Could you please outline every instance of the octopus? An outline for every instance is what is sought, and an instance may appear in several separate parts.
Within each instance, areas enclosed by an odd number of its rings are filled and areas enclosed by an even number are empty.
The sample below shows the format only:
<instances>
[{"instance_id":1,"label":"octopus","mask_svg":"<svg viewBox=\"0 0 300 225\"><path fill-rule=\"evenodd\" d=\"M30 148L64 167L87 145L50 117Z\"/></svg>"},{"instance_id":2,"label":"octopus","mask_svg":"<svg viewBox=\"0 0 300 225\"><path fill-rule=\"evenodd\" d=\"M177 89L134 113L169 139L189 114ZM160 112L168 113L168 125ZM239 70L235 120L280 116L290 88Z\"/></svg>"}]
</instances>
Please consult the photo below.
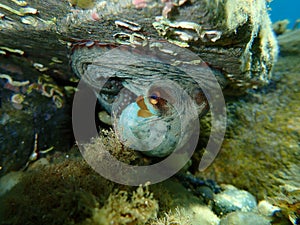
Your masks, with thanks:
<instances>
[{"instance_id":1,"label":"octopus","mask_svg":"<svg viewBox=\"0 0 300 225\"><path fill-rule=\"evenodd\" d=\"M166 41L155 41L149 40L146 45L128 46L86 41L74 45L71 57L71 66L76 75L91 87L95 93L100 104L111 116L115 132L122 143L149 156L160 157L165 157L176 151L189 147L191 139L197 139L199 135L199 117L205 115L210 108L209 100L214 93L213 74L207 65L193 53Z\"/></svg>"}]
</instances>

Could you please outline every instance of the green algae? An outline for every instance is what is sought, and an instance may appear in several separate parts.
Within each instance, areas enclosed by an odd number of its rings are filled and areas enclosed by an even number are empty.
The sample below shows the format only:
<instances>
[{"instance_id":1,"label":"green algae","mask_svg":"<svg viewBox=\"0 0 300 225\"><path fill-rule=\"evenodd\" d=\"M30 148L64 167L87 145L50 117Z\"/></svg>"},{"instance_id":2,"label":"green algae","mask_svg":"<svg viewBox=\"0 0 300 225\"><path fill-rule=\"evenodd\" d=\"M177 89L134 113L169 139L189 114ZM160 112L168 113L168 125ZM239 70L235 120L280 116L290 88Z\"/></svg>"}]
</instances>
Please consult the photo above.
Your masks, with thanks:
<instances>
[{"instance_id":1,"label":"green algae","mask_svg":"<svg viewBox=\"0 0 300 225\"><path fill-rule=\"evenodd\" d=\"M274 204L280 206L287 219L292 215L299 214L299 205L300 195L299 191L300 175L300 169L299 165L300 157L300 145L299 147L300 133L300 58L296 55L287 55L285 50L283 55L280 56L274 70L273 80L269 86L259 90L250 92L248 96L241 98L237 101L227 101L228 119L228 124L226 136L219 154L213 164L205 172L197 172L198 176L214 179L219 183L231 183L239 188L247 190L253 194L259 199L271 199Z\"/></svg>"},{"instance_id":2,"label":"green algae","mask_svg":"<svg viewBox=\"0 0 300 225\"><path fill-rule=\"evenodd\" d=\"M92 210L99 202L103 202L108 198L113 186L97 174L86 164L81 160L76 160L68 161L44 167L39 167L34 170L25 173L21 181L12 189L0 198L1 205L0 216L2 219L1 224L64 224L77 223L92 215Z\"/></svg>"},{"instance_id":3,"label":"green algae","mask_svg":"<svg viewBox=\"0 0 300 225\"><path fill-rule=\"evenodd\" d=\"M95 5L96 1L94 0L69 0L69 1L72 5L77 6L82 9L87 9L91 8Z\"/></svg>"},{"instance_id":4,"label":"green algae","mask_svg":"<svg viewBox=\"0 0 300 225\"><path fill-rule=\"evenodd\" d=\"M148 220L156 218L158 207L157 199L155 200L152 193L147 186L135 188L118 185L103 178L88 166L82 158L74 158L73 156L69 159L57 159L49 165L33 165L22 175L22 180L9 191L0 197L0 202L1 206L0 211L1 224L111 224L111 220L116 224L145 224Z\"/></svg>"},{"instance_id":5,"label":"green algae","mask_svg":"<svg viewBox=\"0 0 300 225\"><path fill-rule=\"evenodd\" d=\"M1 206L0 211L1 224L89 224L93 225L100 224L136 224L173 224L176 222L183 224L195 224L195 221L202 219L202 215L208 213L210 217L217 221L219 220L202 201L187 190L179 183L169 180L159 184L148 186L132 187L120 185L107 180L103 178L97 173L80 157L75 157L76 151L66 158L65 154L52 156L52 163L38 163L43 160L38 160L30 166L26 172L22 172L22 179L10 190L0 197L0 202ZM203 219L206 225L206 219Z\"/></svg>"}]
</instances>

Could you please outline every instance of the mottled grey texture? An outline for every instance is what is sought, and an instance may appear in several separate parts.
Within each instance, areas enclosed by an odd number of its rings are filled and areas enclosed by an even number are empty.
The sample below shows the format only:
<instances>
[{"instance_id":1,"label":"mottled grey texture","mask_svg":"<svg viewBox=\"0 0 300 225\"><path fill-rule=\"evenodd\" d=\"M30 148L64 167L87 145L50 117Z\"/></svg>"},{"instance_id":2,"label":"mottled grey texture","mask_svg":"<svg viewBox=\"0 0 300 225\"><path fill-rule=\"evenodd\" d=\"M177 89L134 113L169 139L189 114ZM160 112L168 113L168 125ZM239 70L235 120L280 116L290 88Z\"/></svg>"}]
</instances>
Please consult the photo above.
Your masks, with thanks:
<instances>
[{"instance_id":1,"label":"mottled grey texture","mask_svg":"<svg viewBox=\"0 0 300 225\"><path fill-rule=\"evenodd\" d=\"M254 196L248 192L244 190L240 190L235 187L230 185L226 185L224 191L220 193L215 195L214 200L214 211L222 215L235 211L240 211L247 212L251 211L256 208L257 205L256 200Z\"/></svg>"},{"instance_id":2,"label":"mottled grey texture","mask_svg":"<svg viewBox=\"0 0 300 225\"><path fill-rule=\"evenodd\" d=\"M221 219L220 224L221 225L242 225L240 224L247 225L271 225L271 223L269 220L262 216L256 213L252 212L232 212Z\"/></svg>"}]
</instances>

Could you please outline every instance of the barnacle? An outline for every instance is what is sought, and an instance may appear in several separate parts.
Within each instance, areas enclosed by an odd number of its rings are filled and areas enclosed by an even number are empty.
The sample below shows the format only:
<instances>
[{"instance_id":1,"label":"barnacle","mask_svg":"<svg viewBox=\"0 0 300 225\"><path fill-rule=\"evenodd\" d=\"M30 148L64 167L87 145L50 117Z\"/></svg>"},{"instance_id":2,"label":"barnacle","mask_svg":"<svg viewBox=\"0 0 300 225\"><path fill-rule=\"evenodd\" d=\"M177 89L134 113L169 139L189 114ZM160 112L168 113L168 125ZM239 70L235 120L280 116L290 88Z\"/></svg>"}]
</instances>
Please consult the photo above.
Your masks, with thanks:
<instances>
[{"instance_id":1,"label":"barnacle","mask_svg":"<svg viewBox=\"0 0 300 225\"><path fill-rule=\"evenodd\" d=\"M15 53L20 55L24 55L24 51L18 49L14 49L3 46L0 46L0 49L6 52ZM1 2L0 4L0 9L1 7Z\"/></svg>"},{"instance_id":2,"label":"barnacle","mask_svg":"<svg viewBox=\"0 0 300 225\"><path fill-rule=\"evenodd\" d=\"M30 7L23 7L18 10L15 9L1 3L0 4L0 8L4 9L10 12L19 16L23 16L27 14L36 14L38 13L37 9Z\"/></svg>"},{"instance_id":3,"label":"barnacle","mask_svg":"<svg viewBox=\"0 0 300 225\"><path fill-rule=\"evenodd\" d=\"M0 78L8 80L6 81L13 86L17 87L24 86L29 84L29 81L28 80L24 81L16 81L11 78L12 77L6 74L0 74Z\"/></svg>"},{"instance_id":4,"label":"barnacle","mask_svg":"<svg viewBox=\"0 0 300 225\"><path fill-rule=\"evenodd\" d=\"M27 2L23 0L11 0L11 1L20 6L27 6Z\"/></svg>"},{"instance_id":5,"label":"barnacle","mask_svg":"<svg viewBox=\"0 0 300 225\"><path fill-rule=\"evenodd\" d=\"M11 98L11 102L17 104L22 104L22 103L24 100L25 96L21 94L14 94Z\"/></svg>"}]
</instances>

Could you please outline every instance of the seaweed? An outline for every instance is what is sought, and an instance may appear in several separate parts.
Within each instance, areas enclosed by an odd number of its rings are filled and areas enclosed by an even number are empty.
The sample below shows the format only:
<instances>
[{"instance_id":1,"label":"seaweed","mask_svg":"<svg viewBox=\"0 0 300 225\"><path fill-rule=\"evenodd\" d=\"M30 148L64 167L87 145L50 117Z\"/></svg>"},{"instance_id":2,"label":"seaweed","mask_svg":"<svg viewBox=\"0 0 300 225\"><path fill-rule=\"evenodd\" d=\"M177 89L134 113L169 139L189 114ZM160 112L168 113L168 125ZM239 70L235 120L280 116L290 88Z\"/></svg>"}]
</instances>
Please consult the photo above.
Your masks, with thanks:
<instances>
[{"instance_id":1,"label":"seaweed","mask_svg":"<svg viewBox=\"0 0 300 225\"><path fill-rule=\"evenodd\" d=\"M0 210L1 224L68 224L79 223L88 217L92 216L93 210L98 204L102 205L113 189L113 184L98 175L82 160L76 160L66 160L60 163L38 167L25 173L21 181L12 189L0 198L1 209Z\"/></svg>"},{"instance_id":2,"label":"seaweed","mask_svg":"<svg viewBox=\"0 0 300 225\"><path fill-rule=\"evenodd\" d=\"M280 57L275 69L273 77L273 83L277 88L263 89L249 92L249 95L234 102L228 102L228 122L227 133L220 152L213 164L204 172L197 172L197 176L213 179L220 183L229 183L234 185L239 188L247 190L255 195L259 200L264 199L271 199L274 204L280 206L283 212L283 217L288 218L294 213L299 214L299 206L288 197L292 190L298 190L297 199L299 199L299 183L300 179L299 174L299 141L300 134L299 107L299 92L300 76L299 57L289 56L285 55ZM293 48L293 42L289 45Z\"/></svg>"},{"instance_id":3,"label":"seaweed","mask_svg":"<svg viewBox=\"0 0 300 225\"><path fill-rule=\"evenodd\" d=\"M97 224L102 225L116 224L117 225L121 224L132 225L140 225L144 224L152 218L156 218L158 209L158 205L157 201L153 197L153 193L150 192L147 185L144 187L141 186L131 193L129 193L126 191L116 191L110 195L105 205L101 209L95 208L94 214L92 218L86 220L84 224L88 224L95 225Z\"/></svg>"}]
</instances>

